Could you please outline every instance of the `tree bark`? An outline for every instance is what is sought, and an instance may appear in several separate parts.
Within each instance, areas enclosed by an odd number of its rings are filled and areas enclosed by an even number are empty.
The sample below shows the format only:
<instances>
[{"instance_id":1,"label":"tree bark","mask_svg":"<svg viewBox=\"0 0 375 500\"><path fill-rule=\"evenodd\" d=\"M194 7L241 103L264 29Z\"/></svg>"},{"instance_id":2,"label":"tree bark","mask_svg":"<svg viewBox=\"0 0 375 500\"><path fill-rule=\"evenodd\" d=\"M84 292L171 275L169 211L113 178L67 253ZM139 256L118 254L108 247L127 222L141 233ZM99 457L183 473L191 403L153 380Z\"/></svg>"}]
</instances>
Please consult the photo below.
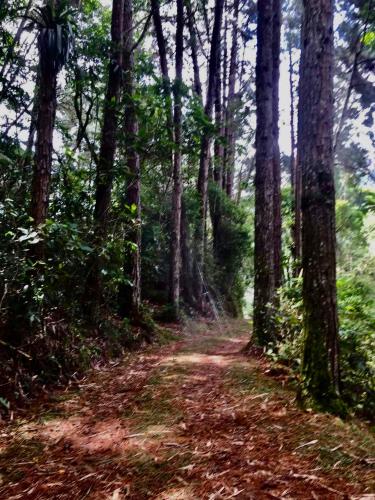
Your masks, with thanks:
<instances>
[{"instance_id":1,"label":"tree bark","mask_svg":"<svg viewBox=\"0 0 375 500\"><path fill-rule=\"evenodd\" d=\"M215 138L214 148L213 169L213 180L220 190L221 192L223 181L224 155L224 148L222 142L222 138L225 132L223 107L222 106L222 84L221 71L224 62L223 57L219 59L215 89L215 118L216 132L219 136ZM209 202L212 226L212 241L213 253L216 258L218 255L219 234L220 229L221 209L221 199L220 192L213 190Z\"/></svg>"},{"instance_id":2,"label":"tree bark","mask_svg":"<svg viewBox=\"0 0 375 500\"><path fill-rule=\"evenodd\" d=\"M227 174L226 181L226 192L231 199L233 195L235 160L235 126L234 117L235 119L236 97L235 89L236 85L236 79L238 68L238 27L239 5L239 0L235 0L233 6L234 12L232 32L232 41L230 59L228 93L228 99L226 111L226 140L227 144L226 165L226 170Z\"/></svg>"},{"instance_id":3,"label":"tree bark","mask_svg":"<svg viewBox=\"0 0 375 500\"><path fill-rule=\"evenodd\" d=\"M57 77L58 72L53 62L45 59L41 50L39 64L40 71L39 86L39 105L36 126L36 144L32 183L30 214L33 219L34 226L37 226L44 223L47 217L49 201L49 195L51 176L53 144L53 135L55 120L57 103L56 99Z\"/></svg>"},{"instance_id":4,"label":"tree bark","mask_svg":"<svg viewBox=\"0 0 375 500\"><path fill-rule=\"evenodd\" d=\"M293 193L294 189L295 177L295 169L296 151L295 128L295 106L294 101L295 97L293 77L294 73L293 67L292 46L290 41L288 44L289 74L289 81L290 103L290 139L291 147L290 170L290 181Z\"/></svg>"},{"instance_id":5,"label":"tree bark","mask_svg":"<svg viewBox=\"0 0 375 500\"><path fill-rule=\"evenodd\" d=\"M166 42L164 37L160 11L160 4L159 0L151 0L151 10L155 31L158 46L160 66L163 82L163 89L166 101L167 125L167 129L171 146L174 140L173 133L173 118L171 94L171 89L168 66ZM173 170L173 160L172 149L170 158L171 164L171 174Z\"/></svg>"},{"instance_id":6,"label":"tree bark","mask_svg":"<svg viewBox=\"0 0 375 500\"><path fill-rule=\"evenodd\" d=\"M292 236L293 242L292 246L293 266L293 275L298 276L300 272L301 264L301 179L300 166L297 161L296 149L295 124L295 103L294 105L295 96L293 78L294 72L293 68L292 49L292 45L290 40L288 44L289 66L289 73L290 107L290 120L291 142L290 173L290 177L292 196L292 202L294 219L292 227Z\"/></svg>"},{"instance_id":7,"label":"tree bark","mask_svg":"<svg viewBox=\"0 0 375 500\"><path fill-rule=\"evenodd\" d=\"M190 41L191 54L193 66L194 88L195 93L198 98L202 101L202 88L200 76L199 64L198 60L197 39L196 33L194 25L194 17L191 6L191 1L189 0L186 3L187 19L187 23L189 31Z\"/></svg>"},{"instance_id":8,"label":"tree bark","mask_svg":"<svg viewBox=\"0 0 375 500\"><path fill-rule=\"evenodd\" d=\"M273 14L272 3L267 0L258 0L257 54L256 67L256 104L257 108L256 145L255 200L255 238L254 261L255 274L254 281L254 307L253 324L255 340L261 345L266 345L274 340L275 270L274 251L274 209L273 204L274 194L273 157L274 159L273 138L273 60L272 53Z\"/></svg>"},{"instance_id":9,"label":"tree bark","mask_svg":"<svg viewBox=\"0 0 375 500\"><path fill-rule=\"evenodd\" d=\"M117 141L116 137L118 126L117 112L120 94L121 82L123 23L123 14L124 4L123 0L113 0L112 13L111 36L111 42L112 46L110 56L108 80L104 105L102 130L99 156L98 160L96 178L96 188L94 218L96 229L96 234L100 242L104 238L107 231L108 218L110 206L113 177L113 170Z\"/></svg>"},{"instance_id":10,"label":"tree bark","mask_svg":"<svg viewBox=\"0 0 375 500\"><path fill-rule=\"evenodd\" d=\"M126 172L125 203L130 209L129 219L126 230L124 269L124 278L131 281L131 285L124 284L120 287L119 300L121 313L135 318L139 317L141 301L141 207L140 190L141 186L140 171L140 160L137 148L138 124L137 115L134 103L134 53L133 48L134 40L133 5L132 0L124 0L124 23L123 71L123 92L125 104L124 123L123 127L125 140Z\"/></svg>"},{"instance_id":11,"label":"tree bark","mask_svg":"<svg viewBox=\"0 0 375 500\"><path fill-rule=\"evenodd\" d=\"M204 132L202 137L201 144L200 161L197 188L199 199L200 213L196 235L196 292L198 303L203 311L204 309L203 282L204 269L204 251L205 231L207 207L207 193L211 138L208 132ZM215 0L214 23L212 33L210 53L208 81L207 97L205 107L205 112L207 119L212 120L213 107L215 96L215 85L219 58L221 25L223 12L224 0Z\"/></svg>"},{"instance_id":12,"label":"tree bark","mask_svg":"<svg viewBox=\"0 0 375 500\"><path fill-rule=\"evenodd\" d=\"M302 31L302 46L299 94L300 98L298 124L299 156L302 173L302 253L304 324L305 340L302 367L304 391L316 402L326 407L333 406L339 390L338 321L336 299L335 193L333 171L333 79L334 57L334 33L333 26L334 4L333 0L304 0L304 11Z\"/></svg>"},{"instance_id":13,"label":"tree bark","mask_svg":"<svg viewBox=\"0 0 375 500\"><path fill-rule=\"evenodd\" d=\"M108 232L108 222L111 203L111 196L114 173L114 164L117 145L118 113L122 75L121 69L122 65L123 21L124 0L113 0L112 9L111 34L111 46L107 86L105 96L99 155L96 165L94 221L94 240L95 252L89 262L89 270L86 285L86 295L88 299L87 314L94 319L97 315L99 305L102 301L103 288L101 282L101 273L102 261L100 253Z\"/></svg>"},{"instance_id":14,"label":"tree bark","mask_svg":"<svg viewBox=\"0 0 375 500\"><path fill-rule=\"evenodd\" d=\"M180 290L181 256L180 238L181 236L181 204L182 190L181 167L182 156L181 149L182 116L181 103L181 93L183 61L183 39L184 17L184 0L177 0L176 54L175 58L176 74L174 89L174 131L175 147L174 152L173 175L172 210L171 252L170 294L170 300L177 318L179 314Z\"/></svg>"},{"instance_id":15,"label":"tree bark","mask_svg":"<svg viewBox=\"0 0 375 500\"><path fill-rule=\"evenodd\" d=\"M273 196L274 224L274 257L275 279L275 289L279 288L282 283L282 249L281 234L282 230L281 209L281 173L280 162L279 139L279 90L280 68L280 47L281 25L281 4L280 0L273 0L272 41L273 75L272 89L273 137L273 187L274 191Z\"/></svg>"},{"instance_id":16,"label":"tree bark","mask_svg":"<svg viewBox=\"0 0 375 500\"><path fill-rule=\"evenodd\" d=\"M216 183L220 186L222 185L223 171L223 154L224 154L222 142L222 138L224 134L223 116L222 99L222 85L221 70L223 61L222 58L219 58L217 74L215 88L215 121L216 129L218 136L215 140L214 149L214 159L213 178Z\"/></svg>"},{"instance_id":17,"label":"tree bark","mask_svg":"<svg viewBox=\"0 0 375 500\"><path fill-rule=\"evenodd\" d=\"M223 108L224 118L224 134L227 138L227 124L226 111L228 107L228 45L227 41L228 25L227 16L225 16L224 27L223 54L223 60L222 95ZM228 145L226 142L223 149L223 161L222 184L222 188L225 192L227 183L227 173ZM227 10L227 3L225 0L225 13Z\"/></svg>"}]
</instances>

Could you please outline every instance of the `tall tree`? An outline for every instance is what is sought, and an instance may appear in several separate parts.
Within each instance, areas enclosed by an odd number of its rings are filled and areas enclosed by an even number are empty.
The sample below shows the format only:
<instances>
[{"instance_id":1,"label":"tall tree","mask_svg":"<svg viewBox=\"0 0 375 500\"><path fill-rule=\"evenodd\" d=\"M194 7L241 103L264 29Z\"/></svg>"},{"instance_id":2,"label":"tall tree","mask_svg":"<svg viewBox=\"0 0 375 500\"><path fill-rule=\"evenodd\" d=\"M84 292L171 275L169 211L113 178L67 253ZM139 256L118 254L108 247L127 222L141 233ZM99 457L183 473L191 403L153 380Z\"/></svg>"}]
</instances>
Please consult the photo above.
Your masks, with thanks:
<instances>
[{"instance_id":1,"label":"tall tree","mask_svg":"<svg viewBox=\"0 0 375 500\"><path fill-rule=\"evenodd\" d=\"M289 69L290 116L290 140L291 146L290 169L290 177L292 192L294 218L292 228L292 239L293 273L296 277L299 275L301 267L301 170L300 165L298 161L296 133L296 99L295 78L296 74L295 67L295 63L293 59L293 52L300 49L301 28L302 6L294 0L291 0L285 4L286 29L285 30L288 55Z\"/></svg>"},{"instance_id":2,"label":"tall tree","mask_svg":"<svg viewBox=\"0 0 375 500\"><path fill-rule=\"evenodd\" d=\"M101 300L102 291L101 280L101 260L99 256L108 231L108 221L111 204L111 197L114 174L114 164L117 145L118 119L118 114L122 75L121 69L122 65L123 23L124 0L113 0L111 24L111 48L109 56L108 77L104 105L99 154L96 166L94 224L94 242L96 253L89 262L90 266L87 281L87 296L89 300L90 315L96 312L98 304Z\"/></svg>"},{"instance_id":3,"label":"tall tree","mask_svg":"<svg viewBox=\"0 0 375 500\"><path fill-rule=\"evenodd\" d=\"M228 91L228 96L226 112L226 179L226 192L229 197L233 196L234 173L235 167L235 109L237 105L236 92L236 79L238 72L238 28L239 6L239 0L235 0L233 6L232 44L231 47L229 72Z\"/></svg>"},{"instance_id":4,"label":"tall tree","mask_svg":"<svg viewBox=\"0 0 375 500\"><path fill-rule=\"evenodd\" d=\"M68 19L62 10L58 0L47 4L33 13L33 18L39 29L38 41L39 55L39 75L38 108L36 124L36 142L32 184L30 213L35 225L43 224L47 218L52 164L53 138L57 103L56 97L57 87L57 75L69 56L72 42L68 25Z\"/></svg>"},{"instance_id":5,"label":"tall tree","mask_svg":"<svg viewBox=\"0 0 375 500\"><path fill-rule=\"evenodd\" d=\"M151 12L158 46L160 66L161 70L163 89L166 102L167 122L167 130L170 142L171 146L173 142L173 117L171 93L171 88L167 56L167 48L166 41L164 36L162 22L160 12L160 4L159 0L151 0ZM171 173L173 170L173 161L172 148L171 151L170 157L171 165Z\"/></svg>"},{"instance_id":6,"label":"tall tree","mask_svg":"<svg viewBox=\"0 0 375 500\"><path fill-rule=\"evenodd\" d=\"M175 142L173 166L173 181L172 204L171 257L170 288L170 300L174 308L175 313L178 317L180 296L181 251L181 204L182 190L181 167L182 158L181 147L182 117L181 101L182 83L183 55L184 4L184 0L177 0L176 54L175 59L176 74L173 92L174 98L174 138Z\"/></svg>"},{"instance_id":7,"label":"tall tree","mask_svg":"<svg viewBox=\"0 0 375 500\"><path fill-rule=\"evenodd\" d=\"M120 288L119 298L120 306L120 312L124 315L129 315L136 319L139 315L141 300L141 197L140 158L137 150L138 130L138 122L134 99L135 82L134 73L134 38L133 5L132 0L124 0L124 9L123 18L124 22L123 65L123 92L125 108L123 130L123 134L125 142L125 163L126 171L125 204L129 213L125 242L124 279L124 283ZM131 284L128 283L130 277Z\"/></svg>"},{"instance_id":8,"label":"tall tree","mask_svg":"<svg viewBox=\"0 0 375 500\"><path fill-rule=\"evenodd\" d=\"M200 161L197 188L199 199L200 214L196 234L196 293L201 309L205 308L204 307L203 285L205 234L207 206L207 198L208 178L210 158L210 153L211 137L209 131L202 134L201 142ZM223 14L224 0L215 0L214 19L211 41L208 76L208 83L206 103L204 110L206 116L211 122L215 97L215 87L218 65L220 54L220 37L222 18Z\"/></svg>"},{"instance_id":9,"label":"tall tree","mask_svg":"<svg viewBox=\"0 0 375 500\"><path fill-rule=\"evenodd\" d=\"M298 146L302 172L302 253L304 322L305 340L302 367L304 389L313 400L325 406L333 405L339 390L338 319L337 315L336 292L335 193L333 171L333 111L334 32L333 28L334 0L304 0L304 9L302 31L302 49L300 70L298 134Z\"/></svg>"},{"instance_id":10,"label":"tall tree","mask_svg":"<svg viewBox=\"0 0 375 500\"><path fill-rule=\"evenodd\" d=\"M281 25L281 0L273 0L272 40L272 116L273 121L272 125L273 141L273 188L274 232L273 240L274 244L275 289L281 287L282 277L281 252L282 252L281 235L282 228L281 213L281 176L280 161L279 138L279 90L280 68L280 47Z\"/></svg>"},{"instance_id":11,"label":"tall tree","mask_svg":"<svg viewBox=\"0 0 375 500\"><path fill-rule=\"evenodd\" d=\"M122 76L121 72L122 64L123 20L124 0L113 0L112 12L111 35L111 47L107 87L105 96L99 157L97 166L95 203L94 218L98 234L104 235L107 229L108 218L110 206L112 186L114 173L113 169L117 142L118 116L118 109L120 94Z\"/></svg>"},{"instance_id":12,"label":"tall tree","mask_svg":"<svg viewBox=\"0 0 375 500\"><path fill-rule=\"evenodd\" d=\"M187 20L187 24L189 32L189 41L191 50L191 54L193 66L194 86L194 90L197 96L201 101L202 97L202 88L200 76L199 65L198 53L197 40L196 30L194 24L194 13L193 13L190 0L186 1Z\"/></svg>"},{"instance_id":13,"label":"tall tree","mask_svg":"<svg viewBox=\"0 0 375 500\"><path fill-rule=\"evenodd\" d=\"M257 8L258 14L257 37L256 84L256 113L257 117L256 132L255 181L255 238L254 261L255 274L254 279L254 309L253 322L254 336L259 344L265 345L274 339L275 276L274 219L274 183L273 166L274 152L273 143L274 139L273 118L273 5L267 0L258 0Z\"/></svg>"}]
</instances>

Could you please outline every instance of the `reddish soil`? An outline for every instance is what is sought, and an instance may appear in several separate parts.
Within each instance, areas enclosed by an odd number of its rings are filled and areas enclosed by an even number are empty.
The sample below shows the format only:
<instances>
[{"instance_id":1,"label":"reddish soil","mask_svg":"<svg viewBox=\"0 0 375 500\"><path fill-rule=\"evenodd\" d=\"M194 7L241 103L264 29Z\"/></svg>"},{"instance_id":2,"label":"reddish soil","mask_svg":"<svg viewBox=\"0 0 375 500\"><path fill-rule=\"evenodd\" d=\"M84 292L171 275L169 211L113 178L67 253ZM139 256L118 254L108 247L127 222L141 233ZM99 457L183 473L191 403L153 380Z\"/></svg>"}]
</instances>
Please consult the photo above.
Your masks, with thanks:
<instances>
[{"instance_id":1,"label":"reddish soil","mask_svg":"<svg viewBox=\"0 0 375 500\"><path fill-rule=\"evenodd\" d=\"M344 423L336 417L300 410L294 401L293 378L285 367L276 367L257 355L246 357L240 352L248 339L246 322L232 322L220 327L215 323L192 323L186 326L183 338L166 346L152 348L143 353L131 354L124 360L93 370L76 388L52 393L46 401L37 401L29 411L26 418L18 418L0 427L0 499L138 499L258 499L322 499L361 498L374 499L374 440L365 425L354 421Z\"/></svg>"}]
</instances>

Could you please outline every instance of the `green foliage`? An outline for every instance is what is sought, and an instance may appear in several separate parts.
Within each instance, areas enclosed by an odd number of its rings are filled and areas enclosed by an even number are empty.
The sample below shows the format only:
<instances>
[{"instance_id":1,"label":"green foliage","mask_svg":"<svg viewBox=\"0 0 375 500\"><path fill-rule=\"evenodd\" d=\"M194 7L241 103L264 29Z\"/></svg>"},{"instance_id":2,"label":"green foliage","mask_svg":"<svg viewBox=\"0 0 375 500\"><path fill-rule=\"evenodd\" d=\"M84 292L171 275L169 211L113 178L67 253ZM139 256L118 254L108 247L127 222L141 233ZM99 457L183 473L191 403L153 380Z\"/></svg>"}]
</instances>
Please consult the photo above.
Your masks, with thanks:
<instances>
[{"instance_id":1,"label":"green foliage","mask_svg":"<svg viewBox=\"0 0 375 500\"><path fill-rule=\"evenodd\" d=\"M341 353L343 398L358 411L370 416L374 414L375 408L375 353L373 347L375 343L375 302L372 297L373 293L369 286L360 277L348 275L340 278L337 283L338 287L340 326L340 339Z\"/></svg>"},{"instance_id":2,"label":"green foliage","mask_svg":"<svg viewBox=\"0 0 375 500\"><path fill-rule=\"evenodd\" d=\"M375 359L372 347L375 341L375 305L370 288L358 277L351 275L347 275L338 279L338 295L340 334L339 336L342 377L341 381L342 395L344 402L355 411L370 417L374 410L375 368ZM301 293L302 279L298 278L286 283L280 290L280 306L278 318L278 323L281 336L276 346L267 353L279 361L287 364L297 371L300 371L303 342L302 321L302 297Z\"/></svg>"},{"instance_id":3,"label":"green foliage","mask_svg":"<svg viewBox=\"0 0 375 500\"><path fill-rule=\"evenodd\" d=\"M212 284L213 290L217 292L223 305L224 310L234 317L242 316L244 291L249 278L246 267L247 262L250 257L250 236L248 226L248 214L246 210L228 197L213 181L209 183L209 197L211 210L216 213L213 217L217 217L217 228L213 230L213 243Z\"/></svg>"}]
</instances>

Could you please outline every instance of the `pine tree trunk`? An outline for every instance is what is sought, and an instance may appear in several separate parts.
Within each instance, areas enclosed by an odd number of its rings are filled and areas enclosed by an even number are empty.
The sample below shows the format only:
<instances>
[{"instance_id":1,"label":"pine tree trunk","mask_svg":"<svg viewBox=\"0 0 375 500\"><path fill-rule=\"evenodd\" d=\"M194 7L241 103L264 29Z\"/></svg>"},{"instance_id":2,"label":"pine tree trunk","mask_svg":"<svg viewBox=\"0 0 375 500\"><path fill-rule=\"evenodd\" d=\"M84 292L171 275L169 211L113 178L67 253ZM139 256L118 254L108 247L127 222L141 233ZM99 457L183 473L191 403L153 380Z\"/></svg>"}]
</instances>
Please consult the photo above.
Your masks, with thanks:
<instances>
[{"instance_id":1,"label":"pine tree trunk","mask_svg":"<svg viewBox=\"0 0 375 500\"><path fill-rule=\"evenodd\" d=\"M124 39L123 62L123 92L125 104L124 115L124 129L126 165L126 172L125 203L131 210L125 236L124 278L131 281L131 285L124 284L120 288L119 294L120 312L134 318L139 318L141 299L141 207L140 190L141 186L140 175L140 160L136 145L138 133L138 123L136 111L134 104L134 67L133 34L134 30L133 21L133 7L132 0L124 0Z\"/></svg>"},{"instance_id":2,"label":"pine tree trunk","mask_svg":"<svg viewBox=\"0 0 375 500\"><path fill-rule=\"evenodd\" d=\"M224 135L225 129L223 121L222 92L222 84L221 71L224 61L222 58L219 62L215 87L215 123L219 136L215 139L214 148L214 158L213 179L219 190L213 190L209 202L212 226L212 240L213 254L217 259L218 253L219 236L221 213L221 192L223 181L224 155L224 149L221 142Z\"/></svg>"},{"instance_id":3,"label":"pine tree trunk","mask_svg":"<svg viewBox=\"0 0 375 500\"><path fill-rule=\"evenodd\" d=\"M274 156L273 141L273 63L272 50L273 14L272 3L267 0L258 0L257 54L256 69L256 99L257 111L256 144L255 201L255 238L254 261L255 272L254 283L254 309L253 324L255 340L261 345L266 345L274 340L275 267L274 254L274 210L273 206L274 192L273 160Z\"/></svg>"},{"instance_id":4,"label":"pine tree trunk","mask_svg":"<svg viewBox=\"0 0 375 500\"><path fill-rule=\"evenodd\" d=\"M235 0L233 6L234 12L232 32L232 39L229 74L228 93L228 99L226 113L226 137L227 145L226 168L227 175L226 178L226 192L229 197L233 196L234 173L235 167L235 126L234 119L236 103L235 86L236 88L236 79L238 68L238 27L239 5L239 0Z\"/></svg>"},{"instance_id":5,"label":"pine tree trunk","mask_svg":"<svg viewBox=\"0 0 375 500\"><path fill-rule=\"evenodd\" d=\"M108 219L110 209L114 162L117 143L116 139L118 124L117 115L121 84L123 20L123 0L113 0L112 12L111 41L112 47L110 57L108 80L104 105L101 139L96 178L96 188L94 218L97 237L99 242L103 240L107 231Z\"/></svg>"},{"instance_id":6,"label":"pine tree trunk","mask_svg":"<svg viewBox=\"0 0 375 500\"><path fill-rule=\"evenodd\" d=\"M181 235L181 201L182 193L181 162L182 158L181 151L181 129L182 125L181 94L183 59L183 39L184 17L184 0L177 0L177 7L176 50L176 55L175 59L176 69L176 75L174 89L174 130L175 148L174 153L173 176L172 211L171 250L170 301L173 306L175 314L178 318L179 311L180 293L181 255L180 239Z\"/></svg>"},{"instance_id":7,"label":"pine tree trunk","mask_svg":"<svg viewBox=\"0 0 375 500\"><path fill-rule=\"evenodd\" d=\"M185 302L195 309L196 305L194 298L193 277L193 267L191 247L191 238L189 228L189 222L187 216L184 200L182 198L181 211L181 255L182 259L181 280L181 292Z\"/></svg>"},{"instance_id":8,"label":"pine tree trunk","mask_svg":"<svg viewBox=\"0 0 375 500\"><path fill-rule=\"evenodd\" d=\"M158 47L161 72L163 80L163 88L166 101L167 111L167 129L171 145L174 141L173 132L173 118L171 94L171 89L168 66L166 43L164 36L160 12L160 4L159 0L151 0L151 10L155 31ZM172 150L170 155L171 167L171 174L173 171L173 157Z\"/></svg>"},{"instance_id":9,"label":"pine tree trunk","mask_svg":"<svg viewBox=\"0 0 375 500\"><path fill-rule=\"evenodd\" d=\"M302 252L304 321L305 341L302 368L304 389L314 400L323 406L333 408L339 389L338 325L336 299L336 288L335 195L333 171L333 80L334 58L334 35L333 26L334 4L333 0L304 0L304 12L302 32L302 46L299 97L300 95L298 132L299 144L299 157L302 173Z\"/></svg>"},{"instance_id":10,"label":"pine tree trunk","mask_svg":"<svg viewBox=\"0 0 375 500\"><path fill-rule=\"evenodd\" d=\"M228 134L227 127L227 122L226 111L228 107L228 46L227 39L228 27L228 23L227 16L225 16L224 27L223 54L223 60L222 95L223 106L224 120L224 134L226 138ZM228 145L229 144L225 143L223 149L223 160L222 183L222 188L225 192L227 183L227 174L228 152ZM225 1L225 13L227 9L227 5Z\"/></svg>"},{"instance_id":11,"label":"pine tree trunk","mask_svg":"<svg viewBox=\"0 0 375 500\"><path fill-rule=\"evenodd\" d=\"M195 241L196 247L196 281L196 296L201 310L205 309L204 304L203 287L204 263L205 229L206 224L207 202L208 174L209 170L211 137L207 132L202 135L201 145L200 160L197 188L199 198L200 212ZM219 58L221 25L223 12L224 0L216 0L210 52L208 81L207 98L205 108L205 114L208 120L212 120L213 108L215 96L215 84Z\"/></svg>"},{"instance_id":12,"label":"pine tree trunk","mask_svg":"<svg viewBox=\"0 0 375 500\"><path fill-rule=\"evenodd\" d=\"M218 67L215 88L215 123L218 135L219 136L215 139L214 148L214 159L213 178L216 183L220 186L222 185L223 171L223 152L222 137L224 132L223 121L222 94L221 96L222 86L221 70L223 61L219 58Z\"/></svg>"},{"instance_id":13,"label":"pine tree trunk","mask_svg":"<svg viewBox=\"0 0 375 500\"><path fill-rule=\"evenodd\" d=\"M38 99L39 105L36 126L36 144L32 183L30 214L33 219L34 226L44 223L47 217L49 201L49 195L51 176L53 144L53 135L57 104L56 99L57 71L55 65L50 61L45 61L43 55L40 53L40 71Z\"/></svg>"},{"instance_id":14,"label":"pine tree trunk","mask_svg":"<svg viewBox=\"0 0 375 500\"><path fill-rule=\"evenodd\" d=\"M123 15L124 4L123 0L113 0L112 11L111 38L111 47L107 87L105 96L101 134L100 150L96 167L96 176L95 183L96 187L94 215L94 243L96 251L90 260L86 288L86 296L88 300L88 315L94 318L97 314L98 306L102 300L101 270L102 264L100 253L108 231L108 222L111 203L111 196L114 173L114 164L117 145L118 117L118 110L122 77L121 71L122 61Z\"/></svg>"},{"instance_id":15,"label":"pine tree trunk","mask_svg":"<svg viewBox=\"0 0 375 500\"><path fill-rule=\"evenodd\" d=\"M275 285L276 289L280 287L282 283L282 263L281 265L282 249L281 234L282 230L281 209L281 175L280 162L279 139L279 90L280 68L280 46L281 24L281 4L280 0L273 0L273 19L272 24L273 32L272 37L273 76L272 89L273 125L273 186L274 190L273 199L274 221L274 256L275 278Z\"/></svg>"},{"instance_id":16,"label":"pine tree trunk","mask_svg":"<svg viewBox=\"0 0 375 500\"><path fill-rule=\"evenodd\" d=\"M196 31L194 25L194 15L192 11L191 5L191 1L187 0L186 4L187 16L187 24L189 31L191 54L193 66L194 84L194 90L197 97L202 101L202 86L201 84L199 67L197 45L197 40Z\"/></svg>"}]
</instances>

